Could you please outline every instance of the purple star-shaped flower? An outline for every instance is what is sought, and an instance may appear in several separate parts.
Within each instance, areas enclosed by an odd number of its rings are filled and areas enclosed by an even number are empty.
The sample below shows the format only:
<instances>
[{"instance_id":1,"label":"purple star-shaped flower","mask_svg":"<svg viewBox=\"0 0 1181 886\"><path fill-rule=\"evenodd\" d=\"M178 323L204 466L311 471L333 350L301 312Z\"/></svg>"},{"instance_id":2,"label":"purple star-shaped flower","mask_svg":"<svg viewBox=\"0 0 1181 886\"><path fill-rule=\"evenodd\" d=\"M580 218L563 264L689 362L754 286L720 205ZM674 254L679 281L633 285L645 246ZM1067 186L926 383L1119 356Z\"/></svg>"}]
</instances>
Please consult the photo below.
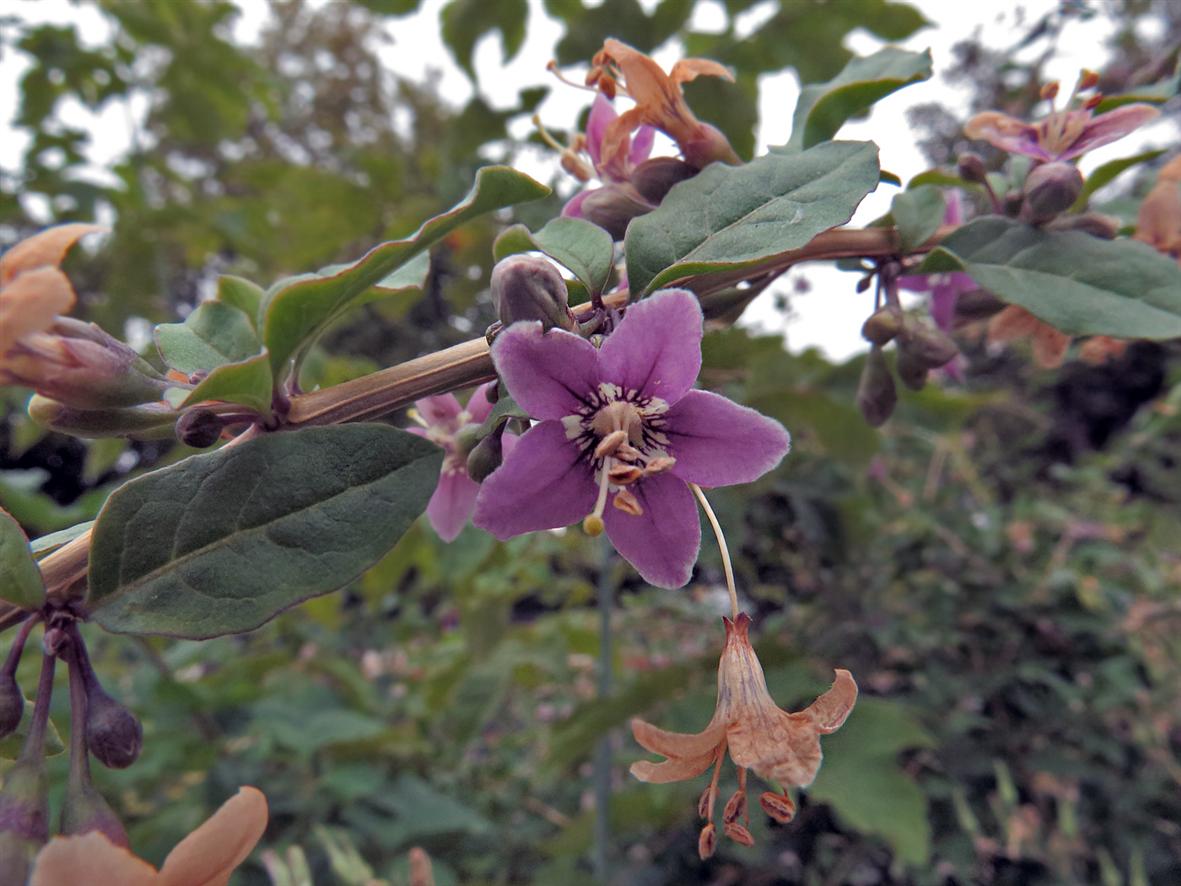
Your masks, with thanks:
<instances>
[{"instance_id":1,"label":"purple star-shaped flower","mask_svg":"<svg viewBox=\"0 0 1181 886\"><path fill-rule=\"evenodd\" d=\"M538 421L483 484L477 499L474 523L501 539L585 520L589 526L602 526L619 553L651 584L676 588L688 582L700 545L700 524L690 482L708 488L753 481L776 466L789 449L789 435L779 423L718 395L692 388L701 366L702 313L694 295L684 290L665 290L629 307L622 321L599 350L579 336L556 329L544 333L539 323L518 323L503 331L491 352L500 376L517 403Z\"/></svg>"},{"instance_id":2,"label":"purple star-shaped flower","mask_svg":"<svg viewBox=\"0 0 1181 886\"><path fill-rule=\"evenodd\" d=\"M581 190L566 203L562 211L563 217L583 217L582 203L592 194L597 194L596 199L602 199L607 188L621 188L634 200L639 198L632 188L628 187L631 176L636 167L648 159L654 144L655 130L647 125L640 126L633 136L625 136L623 148L609 158L604 158L602 152L603 142L609 126L619 117L610 100L600 93L595 98L588 119L585 137L585 148L592 161L595 172L604 184L604 188L589 188Z\"/></svg>"},{"instance_id":3,"label":"purple star-shaped flower","mask_svg":"<svg viewBox=\"0 0 1181 886\"><path fill-rule=\"evenodd\" d=\"M451 542L458 536L472 514L480 486L467 475L466 454L459 450L458 439L464 428L481 425L491 411L492 405L486 394L497 384L493 382L476 389L465 408L451 393L421 399L415 402L415 417L424 426L408 428L409 432L425 437L443 448L445 453L439 481L427 507L426 514L431 525L443 541ZM516 442L515 435L505 433L502 440L504 451L509 451Z\"/></svg>"}]
</instances>

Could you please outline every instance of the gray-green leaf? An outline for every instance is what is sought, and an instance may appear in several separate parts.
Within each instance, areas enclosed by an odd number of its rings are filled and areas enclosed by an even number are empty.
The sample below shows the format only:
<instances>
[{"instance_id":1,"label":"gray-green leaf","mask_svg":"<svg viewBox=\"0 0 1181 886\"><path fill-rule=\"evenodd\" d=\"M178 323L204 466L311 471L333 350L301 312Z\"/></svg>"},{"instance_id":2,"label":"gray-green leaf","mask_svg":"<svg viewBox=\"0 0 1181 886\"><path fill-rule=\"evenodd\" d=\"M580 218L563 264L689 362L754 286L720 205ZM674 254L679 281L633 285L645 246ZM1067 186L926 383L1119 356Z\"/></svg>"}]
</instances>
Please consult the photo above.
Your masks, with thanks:
<instances>
[{"instance_id":1,"label":"gray-green leaf","mask_svg":"<svg viewBox=\"0 0 1181 886\"><path fill-rule=\"evenodd\" d=\"M1103 335L1160 340L1181 337L1181 267L1143 243L1126 239L1104 240L1076 231L1046 231L1001 217L986 217L972 221L944 240L921 270L955 269L967 271L975 282L1003 300L1024 307L1040 319L1071 335Z\"/></svg>"},{"instance_id":2,"label":"gray-green leaf","mask_svg":"<svg viewBox=\"0 0 1181 886\"><path fill-rule=\"evenodd\" d=\"M179 463L128 482L111 495L96 521L90 566L90 607L100 625L117 633L154 634L199 639L252 630L283 610L307 598L341 588L383 556L425 507L437 480L443 452L426 440L385 425L354 424L272 434Z\"/></svg>"},{"instance_id":3,"label":"gray-green leaf","mask_svg":"<svg viewBox=\"0 0 1181 886\"><path fill-rule=\"evenodd\" d=\"M23 609L36 609L45 603L45 588L42 576L21 526L7 511L0 510L0 599Z\"/></svg>"},{"instance_id":4,"label":"gray-green leaf","mask_svg":"<svg viewBox=\"0 0 1181 886\"><path fill-rule=\"evenodd\" d=\"M249 317L235 306L214 301L200 304L183 323L162 324L156 327L155 334L157 346L164 360L170 367L186 374L202 371L209 372L221 365L239 362L260 353L260 345Z\"/></svg>"},{"instance_id":5,"label":"gray-green leaf","mask_svg":"<svg viewBox=\"0 0 1181 886\"><path fill-rule=\"evenodd\" d=\"M555 218L533 234L523 225L515 225L505 230L494 243L494 256L498 261L509 255L534 250L542 252L567 268L594 293L602 292L608 281L614 262L614 247L611 235L595 224L576 218Z\"/></svg>"},{"instance_id":6,"label":"gray-green leaf","mask_svg":"<svg viewBox=\"0 0 1181 886\"><path fill-rule=\"evenodd\" d=\"M877 146L867 142L828 142L800 152L777 149L740 167L714 163L697 176L673 187L657 210L631 221L625 239L629 285L633 293L645 293L695 275L756 265L805 245L817 234L848 221L863 198L878 185Z\"/></svg>"},{"instance_id":7,"label":"gray-green leaf","mask_svg":"<svg viewBox=\"0 0 1181 886\"><path fill-rule=\"evenodd\" d=\"M895 195L892 203L891 214L898 232L902 250L908 251L919 247L932 237L942 224L946 209L945 200L940 189L932 185L921 185Z\"/></svg>"}]
</instances>

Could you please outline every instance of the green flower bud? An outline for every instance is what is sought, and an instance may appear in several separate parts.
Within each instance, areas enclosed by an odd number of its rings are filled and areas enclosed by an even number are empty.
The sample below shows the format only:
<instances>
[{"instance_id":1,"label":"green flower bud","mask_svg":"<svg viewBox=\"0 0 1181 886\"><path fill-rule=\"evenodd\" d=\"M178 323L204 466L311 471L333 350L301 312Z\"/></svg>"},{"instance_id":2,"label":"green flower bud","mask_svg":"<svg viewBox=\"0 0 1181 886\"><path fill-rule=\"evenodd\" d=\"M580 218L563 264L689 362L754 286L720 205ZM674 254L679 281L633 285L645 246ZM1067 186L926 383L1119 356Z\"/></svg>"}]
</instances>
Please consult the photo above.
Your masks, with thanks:
<instances>
[{"instance_id":1,"label":"green flower bud","mask_svg":"<svg viewBox=\"0 0 1181 886\"><path fill-rule=\"evenodd\" d=\"M175 424L175 432L178 440L186 445L196 448L206 448L212 446L220 439L224 424L223 420L214 412L204 409L193 409L183 414Z\"/></svg>"},{"instance_id":2,"label":"green flower bud","mask_svg":"<svg viewBox=\"0 0 1181 886\"><path fill-rule=\"evenodd\" d=\"M471 452L467 460L467 471L470 478L478 483L482 483L487 477L501 465L503 458L502 436L503 430L502 426L479 442Z\"/></svg>"},{"instance_id":3,"label":"green flower bud","mask_svg":"<svg viewBox=\"0 0 1181 886\"><path fill-rule=\"evenodd\" d=\"M1062 162L1052 162L1039 165L1030 172L1026 180L1024 190L1024 203L1021 213L1021 220L1034 224L1042 224L1054 218L1071 207L1081 194L1084 184L1083 176L1073 164Z\"/></svg>"},{"instance_id":4,"label":"green flower bud","mask_svg":"<svg viewBox=\"0 0 1181 886\"><path fill-rule=\"evenodd\" d=\"M106 437L123 436L138 439L162 439L172 435L178 414L166 404L152 404L129 408L103 408L85 409L77 408L36 393L29 401L28 414L38 425L79 437Z\"/></svg>"},{"instance_id":5,"label":"green flower bud","mask_svg":"<svg viewBox=\"0 0 1181 886\"><path fill-rule=\"evenodd\" d=\"M1005 307L1005 303L988 291L980 289L975 289L960 293L956 301L954 315L954 325L959 325L989 318L998 313Z\"/></svg>"},{"instance_id":6,"label":"green flower bud","mask_svg":"<svg viewBox=\"0 0 1181 886\"><path fill-rule=\"evenodd\" d=\"M884 345L891 341L903 330L903 317L898 310L890 306L885 306L874 312L864 323L861 332L863 338L878 346Z\"/></svg>"},{"instance_id":7,"label":"green flower bud","mask_svg":"<svg viewBox=\"0 0 1181 886\"><path fill-rule=\"evenodd\" d=\"M87 686L86 743L91 753L102 763L109 768L121 769L130 766L138 757L142 748L143 736L141 723L128 708L109 696L101 687L91 673Z\"/></svg>"},{"instance_id":8,"label":"green flower bud","mask_svg":"<svg viewBox=\"0 0 1181 886\"><path fill-rule=\"evenodd\" d=\"M18 760L7 773L0 794L0 883L20 884L25 882L33 858L48 838L48 786L42 758L38 757Z\"/></svg>"},{"instance_id":9,"label":"green flower bud","mask_svg":"<svg viewBox=\"0 0 1181 886\"><path fill-rule=\"evenodd\" d=\"M24 712L25 700L13 674L9 673L0 673L0 738L10 735L16 729L20 722Z\"/></svg>"},{"instance_id":10,"label":"green flower bud","mask_svg":"<svg viewBox=\"0 0 1181 886\"><path fill-rule=\"evenodd\" d=\"M880 346L875 345L868 354L860 379L856 396L856 403L867 423L875 427L882 425L891 415L895 407L897 399L895 383L884 355Z\"/></svg>"},{"instance_id":11,"label":"green flower bud","mask_svg":"<svg viewBox=\"0 0 1181 886\"><path fill-rule=\"evenodd\" d=\"M630 181L642 197L654 205L659 205L672 187L676 184L694 176L698 171L695 167L679 159L672 157L656 157L648 160L638 165L631 174Z\"/></svg>"},{"instance_id":12,"label":"green flower bud","mask_svg":"<svg viewBox=\"0 0 1181 886\"><path fill-rule=\"evenodd\" d=\"M94 831L100 832L117 846L128 847L129 841L125 828L117 815L107 802L88 780L71 778L63 804L60 822L60 831L63 836L79 835Z\"/></svg>"},{"instance_id":13,"label":"green flower bud","mask_svg":"<svg viewBox=\"0 0 1181 886\"><path fill-rule=\"evenodd\" d=\"M529 256L515 255L506 258L496 264L491 274L491 292L501 323L506 327L517 321L540 321L546 329L555 327L570 331L575 329L575 320L569 309L568 294L565 282L555 267L543 259Z\"/></svg>"},{"instance_id":14,"label":"green flower bud","mask_svg":"<svg viewBox=\"0 0 1181 886\"><path fill-rule=\"evenodd\" d=\"M480 425L471 424L465 426L458 431L455 437L455 446L456 454L462 458L466 458L476 447L480 441L479 436Z\"/></svg>"}]
</instances>

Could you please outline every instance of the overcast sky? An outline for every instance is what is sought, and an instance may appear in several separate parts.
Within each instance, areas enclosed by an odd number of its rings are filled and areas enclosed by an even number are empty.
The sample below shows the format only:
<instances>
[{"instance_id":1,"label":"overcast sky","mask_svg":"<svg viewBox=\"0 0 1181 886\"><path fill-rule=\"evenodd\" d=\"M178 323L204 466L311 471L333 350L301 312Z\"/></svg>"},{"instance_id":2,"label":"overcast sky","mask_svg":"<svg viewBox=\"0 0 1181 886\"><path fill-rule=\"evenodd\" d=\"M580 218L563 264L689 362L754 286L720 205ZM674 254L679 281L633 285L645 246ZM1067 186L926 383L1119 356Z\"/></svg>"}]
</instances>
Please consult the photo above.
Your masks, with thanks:
<instances>
[{"instance_id":1,"label":"overcast sky","mask_svg":"<svg viewBox=\"0 0 1181 886\"><path fill-rule=\"evenodd\" d=\"M932 49L937 77L910 87L879 103L868 120L844 127L841 138L873 139L880 145L882 166L906 180L926 167L905 126L905 112L911 106L938 100L952 107L966 106L965 95L948 85L938 73L950 63L950 46L977 33L987 45L1011 46L1019 23L1033 21L1058 5L1056 0L953 2L946 0L908 0L935 24L899 45L912 50ZM806 273L813 290L791 299L792 313L786 322L773 306L772 293L765 293L747 312L746 322L764 329L784 331L793 350L816 345L837 359L866 348L849 314L868 313L870 296L853 294L854 276L811 265ZM392 43L379 49L384 63L398 74L422 80L429 71L441 72L440 89L444 99L460 105L473 94L473 86L447 53L439 32L438 13L447 0L425 0L418 14L388 21ZM531 0L528 33L523 49L513 61L504 64L498 35L490 35L477 46L475 61L482 95L495 107L513 107L520 88L553 82L544 68L562 31L560 25L546 16L539 0ZM68 123L86 127L93 135L90 176L103 177L105 167L129 149L130 121L144 110L114 101L96 115L73 103L61 109ZM1102 68L1105 20L1098 16L1094 21L1069 23L1059 45L1070 48L1049 65L1048 74L1070 85L1081 67ZM760 147L787 142L798 85L794 73L788 72L760 78ZM16 170L27 141L10 127L18 102L18 80L28 63L13 52L0 57L0 167ZM108 32L105 20L90 6L77 7L66 0L37 0L7 10L35 22L74 23L85 40L101 42ZM1161 123L1084 158L1083 171L1111 158L1132 154L1146 144L1165 146L1177 140L1171 123ZM556 87L538 111L553 129L570 129L590 95L577 89ZM265 0L236 0L242 12L236 26L236 37L247 42L256 36L268 10ZM864 223L886 212L895 189L883 186L863 202L853 223ZM725 25L721 3L699 3L692 26L705 32ZM547 181L556 165L556 157L533 151L518 164L527 172ZM848 37L848 48L863 55L884 45L865 31L855 31ZM740 25L753 31L775 6L765 1L740 17ZM655 54L668 67L678 56L678 47L670 43ZM532 124L521 118L513 127L513 135L526 136ZM849 299L865 300L864 311Z\"/></svg>"}]
</instances>

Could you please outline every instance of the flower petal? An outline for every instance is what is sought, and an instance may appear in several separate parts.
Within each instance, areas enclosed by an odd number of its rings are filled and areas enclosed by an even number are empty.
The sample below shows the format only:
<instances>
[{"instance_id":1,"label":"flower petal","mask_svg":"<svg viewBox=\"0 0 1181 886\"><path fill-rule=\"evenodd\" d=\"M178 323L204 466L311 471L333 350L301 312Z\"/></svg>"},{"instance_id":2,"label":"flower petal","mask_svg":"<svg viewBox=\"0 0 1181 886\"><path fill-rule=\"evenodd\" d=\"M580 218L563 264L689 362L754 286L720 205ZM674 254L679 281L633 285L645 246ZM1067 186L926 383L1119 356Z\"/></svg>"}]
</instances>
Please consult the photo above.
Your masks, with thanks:
<instances>
[{"instance_id":1,"label":"flower petal","mask_svg":"<svg viewBox=\"0 0 1181 886\"><path fill-rule=\"evenodd\" d=\"M482 483L476 503L474 524L502 540L528 532L566 526L585 517L594 508L596 489L589 464L583 459L577 446L568 439L561 421L542 421L525 433L505 456L502 465Z\"/></svg>"},{"instance_id":2,"label":"flower petal","mask_svg":"<svg viewBox=\"0 0 1181 886\"><path fill-rule=\"evenodd\" d=\"M980 113L972 117L964 126L964 132L969 138L985 140L1002 150L1044 160L1053 159L1050 153L1042 147L1038 139L1038 131L1037 127L1000 112L990 111Z\"/></svg>"},{"instance_id":3,"label":"flower petal","mask_svg":"<svg viewBox=\"0 0 1181 886\"><path fill-rule=\"evenodd\" d=\"M599 352L602 380L617 384L627 391L635 390L648 397L657 397L670 404L676 403L694 385L701 366L701 340L703 332L703 316L696 296L685 290L670 289L662 291L629 306L621 324L607 339Z\"/></svg>"},{"instance_id":4,"label":"flower petal","mask_svg":"<svg viewBox=\"0 0 1181 886\"><path fill-rule=\"evenodd\" d=\"M677 460L670 472L686 481L709 487L751 482L775 467L790 449L790 436L780 423L757 412L711 392L692 389L667 412L665 432L669 440L668 453Z\"/></svg>"},{"instance_id":5,"label":"flower petal","mask_svg":"<svg viewBox=\"0 0 1181 886\"><path fill-rule=\"evenodd\" d=\"M71 308L75 300L74 291L66 275L55 267L42 267L23 273L0 292L0 355L7 351L20 338L31 333L45 331L52 325L57 317Z\"/></svg>"},{"instance_id":6,"label":"flower petal","mask_svg":"<svg viewBox=\"0 0 1181 886\"><path fill-rule=\"evenodd\" d=\"M561 211L561 216L569 218L583 218L583 213L581 207L582 203L587 199L588 195L598 189L583 189L578 192L565 203Z\"/></svg>"},{"instance_id":7,"label":"flower petal","mask_svg":"<svg viewBox=\"0 0 1181 886\"><path fill-rule=\"evenodd\" d=\"M444 542L451 542L460 534L473 512L480 486L463 471L444 470L427 507L426 514L431 525Z\"/></svg>"},{"instance_id":8,"label":"flower petal","mask_svg":"<svg viewBox=\"0 0 1181 886\"><path fill-rule=\"evenodd\" d=\"M599 354L591 344L579 336L557 329L543 332L540 322L520 322L512 325L497 337L492 348L492 356L498 372L513 399L533 417L539 419L559 419L575 413L589 394L597 388L599 381Z\"/></svg>"},{"instance_id":9,"label":"flower petal","mask_svg":"<svg viewBox=\"0 0 1181 886\"><path fill-rule=\"evenodd\" d=\"M836 669L834 681L830 689L820 696L802 712L810 717L820 733L827 734L836 731L845 721L852 710L858 696L858 687L850 672L844 669Z\"/></svg>"},{"instance_id":10,"label":"flower petal","mask_svg":"<svg viewBox=\"0 0 1181 886\"><path fill-rule=\"evenodd\" d=\"M454 394L447 393L416 400L414 405L423 419L431 426L452 424L463 409Z\"/></svg>"},{"instance_id":11,"label":"flower petal","mask_svg":"<svg viewBox=\"0 0 1181 886\"><path fill-rule=\"evenodd\" d=\"M637 761L630 766L629 771L634 777L643 782L659 784L691 779L706 771L716 758L716 754L711 751L703 756L690 758L673 758L657 763L649 761Z\"/></svg>"},{"instance_id":12,"label":"flower petal","mask_svg":"<svg viewBox=\"0 0 1181 886\"><path fill-rule=\"evenodd\" d=\"M0 288L5 287L20 274L41 267L60 265L66 254L82 236L107 230L104 226L81 223L70 223L49 228L12 246L0 258Z\"/></svg>"},{"instance_id":13,"label":"flower petal","mask_svg":"<svg viewBox=\"0 0 1181 886\"><path fill-rule=\"evenodd\" d=\"M689 82L700 76L711 76L734 82L734 76L731 70L725 66L711 59L699 58L686 58L678 61L674 64L669 74L669 79L678 85Z\"/></svg>"},{"instance_id":14,"label":"flower petal","mask_svg":"<svg viewBox=\"0 0 1181 886\"><path fill-rule=\"evenodd\" d=\"M268 817L267 803L264 794L252 787L242 787L236 795L228 800L204 823L178 844L167 856L159 874L159 886L219 886L226 883L234 869L243 862L253 849L265 830Z\"/></svg>"},{"instance_id":15,"label":"flower petal","mask_svg":"<svg viewBox=\"0 0 1181 886\"><path fill-rule=\"evenodd\" d=\"M1080 134L1059 159L1066 160L1079 156L1093 149L1113 142L1121 138L1160 115L1160 111L1151 105L1140 103L1134 103L1121 106L1093 117Z\"/></svg>"},{"instance_id":16,"label":"flower petal","mask_svg":"<svg viewBox=\"0 0 1181 886\"><path fill-rule=\"evenodd\" d=\"M656 130L651 126L643 125L636 130L632 138L628 156L628 163L633 167L642 163L648 159L654 144Z\"/></svg>"},{"instance_id":17,"label":"flower petal","mask_svg":"<svg viewBox=\"0 0 1181 886\"><path fill-rule=\"evenodd\" d=\"M790 714L777 708L760 708L748 717L738 720L728 732L729 753L736 765L750 769L763 778L784 785L807 786L812 782L819 768L822 758L817 728L809 716L803 713Z\"/></svg>"},{"instance_id":18,"label":"flower petal","mask_svg":"<svg viewBox=\"0 0 1181 886\"><path fill-rule=\"evenodd\" d=\"M716 724L712 722L702 732L693 734L673 732L661 729L638 718L632 718L630 725L634 738L645 750L671 758L698 757L704 755L714 755L719 744L725 737L726 727L724 723Z\"/></svg>"},{"instance_id":19,"label":"flower petal","mask_svg":"<svg viewBox=\"0 0 1181 886\"><path fill-rule=\"evenodd\" d=\"M672 588L681 587L689 581L700 547L700 525L694 497L682 479L667 473L647 477L630 487L644 511L639 517L627 514L609 504L604 515L606 532L618 552L635 567L644 580L659 587Z\"/></svg>"},{"instance_id":20,"label":"flower petal","mask_svg":"<svg viewBox=\"0 0 1181 886\"><path fill-rule=\"evenodd\" d=\"M587 150L596 169L600 166L602 143L608 127L618 116L610 99L601 93L597 93L589 114L585 133Z\"/></svg>"},{"instance_id":21,"label":"flower petal","mask_svg":"<svg viewBox=\"0 0 1181 886\"><path fill-rule=\"evenodd\" d=\"M478 387L469 398L465 409L472 423L482 424L491 412L494 405L489 399L489 394L495 392L498 382L494 380Z\"/></svg>"},{"instance_id":22,"label":"flower petal","mask_svg":"<svg viewBox=\"0 0 1181 886\"><path fill-rule=\"evenodd\" d=\"M127 850L116 846L100 833L93 831L80 836L55 837L39 851L34 862L29 886L63 886L67 884L86 884L90 886L151 886L157 882L157 872L151 865L135 856Z\"/></svg>"}]
</instances>

